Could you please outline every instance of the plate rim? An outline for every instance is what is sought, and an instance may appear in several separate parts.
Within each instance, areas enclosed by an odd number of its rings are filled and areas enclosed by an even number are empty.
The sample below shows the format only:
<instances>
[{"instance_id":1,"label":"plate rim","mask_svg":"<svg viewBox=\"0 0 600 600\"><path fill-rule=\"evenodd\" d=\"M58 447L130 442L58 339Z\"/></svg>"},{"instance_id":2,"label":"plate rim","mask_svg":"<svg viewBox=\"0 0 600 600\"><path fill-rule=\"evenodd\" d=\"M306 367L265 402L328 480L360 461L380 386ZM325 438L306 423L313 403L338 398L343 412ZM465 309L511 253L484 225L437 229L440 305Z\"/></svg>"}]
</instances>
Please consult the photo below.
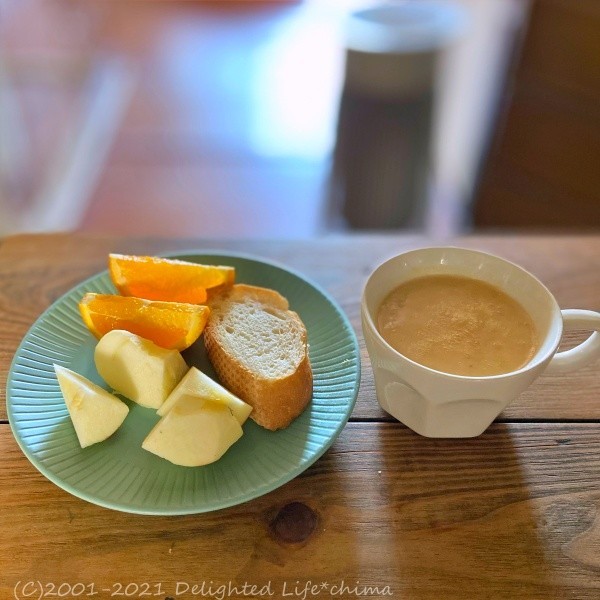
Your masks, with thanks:
<instances>
[{"instance_id":1,"label":"plate rim","mask_svg":"<svg viewBox=\"0 0 600 600\"><path fill-rule=\"evenodd\" d=\"M8 420L14 440L30 463L47 479L64 491L80 499L100 507L125 513L152 516L177 516L210 513L244 504L261 497L280 488L303 473L325 454L333 444L349 421L357 400L360 387L362 366L359 343L356 333L348 317L339 304L321 285L292 267L271 259L243 252L213 249L191 249L189 250L166 251L153 255L160 257L178 259L185 256L217 256L237 258L274 267L293 275L316 290L333 308L338 314L348 334L356 360L352 396L349 400L345 417L340 421L325 444L309 458L277 480L275 485L265 484L254 489L249 495L220 502L216 506L200 507L196 506L178 509L169 508L160 510L126 506L94 497L65 482L42 464L15 432L14 416L10 399L16 362L31 331L58 305L77 289L108 274L107 268L84 279L56 298L35 320L29 327L20 342L12 358L7 375L5 398Z\"/></svg>"}]
</instances>

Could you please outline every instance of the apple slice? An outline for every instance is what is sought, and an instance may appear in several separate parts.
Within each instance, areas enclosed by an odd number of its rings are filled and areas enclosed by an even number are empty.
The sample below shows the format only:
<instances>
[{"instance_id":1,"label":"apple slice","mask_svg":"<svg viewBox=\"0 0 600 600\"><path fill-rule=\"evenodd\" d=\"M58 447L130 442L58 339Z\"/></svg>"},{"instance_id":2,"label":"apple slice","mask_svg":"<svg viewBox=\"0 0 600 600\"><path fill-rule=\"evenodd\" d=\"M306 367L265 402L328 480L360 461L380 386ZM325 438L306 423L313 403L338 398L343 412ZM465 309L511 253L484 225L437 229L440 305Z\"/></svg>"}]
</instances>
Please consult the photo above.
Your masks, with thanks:
<instances>
[{"instance_id":1,"label":"apple slice","mask_svg":"<svg viewBox=\"0 0 600 600\"><path fill-rule=\"evenodd\" d=\"M114 395L80 375L64 367L55 364L54 367L61 390L81 447L83 448L104 440L113 434L121 425L129 411L128 406Z\"/></svg>"},{"instance_id":2,"label":"apple slice","mask_svg":"<svg viewBox=\"0 0 600 600\"><path fill-rule=\"evenodd\" d=\"M222 402L207 401L196 396L182 395L166 414L155 426L145 439L142 445L144 449L161 457L177 465L190 467L206 465L219 459L243 434L241 426L228 407Z\"/></svg>"},{"instance_id":3,"label":"apple slice","mask_svg":"<svg viewBox=\"0 0 600 600\"><path fill-rule=\"evenodd\" d=\"M155 409L159 408L187 371L188 367L178 351L161 348L152 342L132 333L122 330L113 330L102 337L95 348L95 362L98 372L113 389L124 396L143 406Z\"/></svg>"},{"instance_id":4,"label":"apple slice","mask_svg":"<svg viewBox=\"0 0 600 600\"><path fill-rule=\"evenodd\" d=\"M228 406L241 426L247 419L253 408L231 393L212 379L195 367L191 367L188 372L179 383L160 407L157 412L158 416L163 416L168 413L171 409L183 395L191 395L209 401L220 402Z\"/></svg>"}]
</instances>

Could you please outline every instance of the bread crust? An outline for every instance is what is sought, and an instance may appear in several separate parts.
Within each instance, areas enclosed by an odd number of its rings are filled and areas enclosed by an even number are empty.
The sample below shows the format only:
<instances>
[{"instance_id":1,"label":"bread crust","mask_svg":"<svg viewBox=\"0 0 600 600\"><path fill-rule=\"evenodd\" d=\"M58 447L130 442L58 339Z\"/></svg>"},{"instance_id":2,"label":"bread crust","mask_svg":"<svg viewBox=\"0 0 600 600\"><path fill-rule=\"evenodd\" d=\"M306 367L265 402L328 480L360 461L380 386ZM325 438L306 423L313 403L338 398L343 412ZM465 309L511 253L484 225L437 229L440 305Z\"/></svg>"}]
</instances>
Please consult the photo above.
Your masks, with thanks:
<instances>
[{"instance_id":1,"label":"bread crust","mask_svg":"<svg viewBox=\"0 0 600 600\"><path fill-rule=\"evenodd\" d=\"M313 386L312 371L308 354L306 329L300 318L295 312L287 310L287 300L272 290L237 284L211 301L211 317L204 332L207 354L219 378L225 387L253 407L250 417L260 425L270 430L275 430L287 427L294 419L302 413L312 398ZM302 338L299 342L304 346L304 355L294 371L288 376L276 379L262 377L232 356L224 349L219 340L219 308L222 302L232 295L236 297L242 297L247 294L266 307L274 307L280 310L286 310L288 318L295 320Z\"/></svg>"}]
</instances>

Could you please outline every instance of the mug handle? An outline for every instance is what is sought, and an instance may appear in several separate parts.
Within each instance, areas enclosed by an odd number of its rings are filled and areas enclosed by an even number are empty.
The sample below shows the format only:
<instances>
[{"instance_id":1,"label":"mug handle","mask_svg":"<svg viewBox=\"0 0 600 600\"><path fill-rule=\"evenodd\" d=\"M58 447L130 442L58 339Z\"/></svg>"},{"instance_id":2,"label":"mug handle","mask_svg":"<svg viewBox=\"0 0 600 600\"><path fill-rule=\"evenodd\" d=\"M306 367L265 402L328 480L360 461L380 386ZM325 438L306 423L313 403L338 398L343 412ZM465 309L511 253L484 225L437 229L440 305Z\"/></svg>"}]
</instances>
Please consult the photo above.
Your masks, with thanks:
<instances>
[{"instance_id":1,"label":"mug handle","mask_svg":"<svg viewBox=\"0 0 600 600\"><path fill-rule=\"evenodd\" d=\"M564 331L590 329L594 331L590 337L583 342L572 349L556 353L550 362L545 373L562 373L571 371L579 368L591 362L600 356L600 313L594 311L577 309L561 310L563 321Z\"/></svg>"}]
</instances>

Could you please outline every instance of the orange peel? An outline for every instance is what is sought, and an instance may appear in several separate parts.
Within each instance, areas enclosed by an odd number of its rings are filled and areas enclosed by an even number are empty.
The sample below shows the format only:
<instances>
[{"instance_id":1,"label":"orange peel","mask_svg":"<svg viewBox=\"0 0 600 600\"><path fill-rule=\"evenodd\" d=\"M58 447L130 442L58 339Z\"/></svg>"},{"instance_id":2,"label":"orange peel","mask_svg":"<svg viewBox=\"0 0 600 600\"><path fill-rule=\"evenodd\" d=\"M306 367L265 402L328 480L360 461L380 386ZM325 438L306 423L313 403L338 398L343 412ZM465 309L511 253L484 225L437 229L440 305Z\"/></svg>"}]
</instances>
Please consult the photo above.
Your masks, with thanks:
<instances>
[{"instance_id":1,"label":"orange peel","mask_svg":"<svg viewBox=\"0 0 600 600\"><path fill-rule=\"evenodd\" d=\"M186 349L197 340L204 330L211 310L207 306L185 303L154 301L133 297L92 293L86 293L79 304L79 308L83 321L92 333L98 338L115 329L123 329L149 340L164 348L180 350Z\"/></svg>"},{"instance_id":2,"label":"orange peel","mask_svg":"<svg viewBox=\"0 0 600 600\"><path fill-rule=\"evenodd\" d=\"M109 254L109 271L111 279L119 293L125 296L133 296L151 300L201 304L207 301L207 289L231 285L235 282L235 268L228 266L206 265L173 259L147 256L139 256L116 254Z\"/></svg>"}]
</instances>

